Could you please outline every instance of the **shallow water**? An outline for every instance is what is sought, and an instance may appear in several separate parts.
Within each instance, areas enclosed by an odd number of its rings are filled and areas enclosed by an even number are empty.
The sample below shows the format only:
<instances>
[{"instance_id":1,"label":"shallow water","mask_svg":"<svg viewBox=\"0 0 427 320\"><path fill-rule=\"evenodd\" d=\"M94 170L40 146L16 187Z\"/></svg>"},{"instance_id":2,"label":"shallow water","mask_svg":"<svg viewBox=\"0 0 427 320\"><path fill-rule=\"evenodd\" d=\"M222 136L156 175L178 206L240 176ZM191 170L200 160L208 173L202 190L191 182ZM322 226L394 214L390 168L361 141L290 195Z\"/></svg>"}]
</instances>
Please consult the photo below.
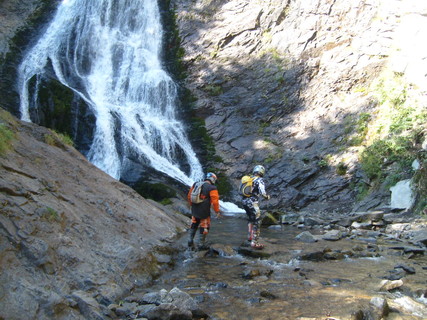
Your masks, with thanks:
<instances>
[{"instance_id":1,"label":"shallow water","mask_svg":"<svg viewBox=\"0 0 427 320\"><path fill-rule=\"evenodd\" d=\"M160 277L153 287L157 289L170 289L177 287L188 293L199 302L200 308L210 315L210 319L252 319L256 320L279 319L296 319L300 317L324 319L331 317L339 319L352 319L352 313L367 307L372 297L384 297L392 300L408 291L411 295L418 290L425 292L427 284L426 256L419 256L409 259L398 251L388 249L393 243L368 243L363 240L349 240L348 238L333 242L321 240L315 243L305 243L295 240L295 236L304 231L293 226L283 226L273 229L263 228L261 236L266 248L262 251L272 254L267 258L252 258L238 254L237 249L246 242L246 220L238 217L225 217L213 221L208 241L212 244L211 248L219 248L231 255L212 254L212 251L193 252L185 251L186 235L180 241L182 252L174 270ZM297 258L307 252L323 251L326 247L332 250L348 250L357 246L371 247L379 257L320 261L302 261ZM400 262L416 269L416 274L407 274L403 279L405 285L397 292L379 292L380 283ZM416 315L416 311L405 311L400 314L412 317L403 319L425 319Z\"/></svg>"}]
</instances>

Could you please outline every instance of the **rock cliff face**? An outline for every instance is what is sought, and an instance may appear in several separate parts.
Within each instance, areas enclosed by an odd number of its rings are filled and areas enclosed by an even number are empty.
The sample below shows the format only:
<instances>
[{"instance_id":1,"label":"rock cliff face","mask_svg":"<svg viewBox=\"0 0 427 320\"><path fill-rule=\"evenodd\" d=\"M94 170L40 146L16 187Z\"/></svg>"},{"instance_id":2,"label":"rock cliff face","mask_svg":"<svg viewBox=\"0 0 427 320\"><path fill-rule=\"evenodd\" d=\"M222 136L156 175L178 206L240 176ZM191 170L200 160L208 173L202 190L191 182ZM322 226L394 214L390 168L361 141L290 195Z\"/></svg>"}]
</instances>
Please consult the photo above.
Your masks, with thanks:
<instances>
[{"instance_id":1,"label":"rock cliff face","mask_svg":"<svg viewBox=\"0 0 427 320\"><path fill-rule=\"evenodd\" d=\"M368 0L364 1L323 0L303 1L275 1L173 0L185 55L184 59L189 73L186 84L197 98L197 112L205 117L207 128L215 140L217 153L224 159L221 169L225 170L236 188L242 175L260 163L267 167L266 177L273 197L271 205L278 208L314 210L350 210L355 202L357 193L354 186L368 181L358 167L358 149L345 144L350 132L357 129L348 123L364 114L376 115L378 101L366 90L384 70L391 69L422 88L425 84L425 53L415 53L413 45L422 42L421 35L422 26L426 24L426 5L420 2ZM389 191L385 190L355 207L366 209L389 205ZM404 29L411 41L401 41L399 30ZM414 25L407 24L408 20L419 21Z\"/></svg>"},{"instance_id":2,"label":"rock cliff face","mask_svg":"<svg viewBox=\"0 0 427 320\"><path fill-rule=\"evenodd\" d=\"M255 164L261 163L266 167L269 189L273 196L270 205L276 209L307 210L346 210L371 209L391 204L388 186L355 205L359 190L371 186L371 182L360 169L360 145L354 145L350 142L357 129L358 120L367 115L372 119L379 114L378 99L369 87L387 70L404 78L411 86L411 90L420 92L422 103L426 105L425 93L421 88L427 87L425 74L427 69L422 30L427 26L426 4L421 1L369 0L350 3L343 0L282 1L186 0L161 1L163 7L168 4L175 9L188 75L184 84L197 99L195 107L198 115L204 118L209 134L214 138L217 154L225 161L213 165L227 174L234 188L227 200L238 202L237 187L241 176L251 170ZM28 21L39 21L48 15L55 1L6 1L0 5L2 20L0 46L2 58L9 57L1 63L2 80L0 87L5 108L17 114L18 97L14 87L15 76L14 71L21 52L28 41L25 36L12 39L20 29L34 29Z\"/></svg>"},{"instance_id":3,"label":"rock cliff face","mask_svg":"<svg viewBox=\"0 0 427 320\"><path fill-rule=\"evenodd\" d=\"M0 305L0 319L95 319L100 311L97 303L107 305L128 290L148 283L168 262L161 258L167 251L171 240L185 228L186 217L166 210L143 198L130 188L115 180L91 164L75 149L64 144L55 133L43 127L19 121L0 111L0 132L14 132L10 148L0 156Z\"/></svg>"}]
</instances>

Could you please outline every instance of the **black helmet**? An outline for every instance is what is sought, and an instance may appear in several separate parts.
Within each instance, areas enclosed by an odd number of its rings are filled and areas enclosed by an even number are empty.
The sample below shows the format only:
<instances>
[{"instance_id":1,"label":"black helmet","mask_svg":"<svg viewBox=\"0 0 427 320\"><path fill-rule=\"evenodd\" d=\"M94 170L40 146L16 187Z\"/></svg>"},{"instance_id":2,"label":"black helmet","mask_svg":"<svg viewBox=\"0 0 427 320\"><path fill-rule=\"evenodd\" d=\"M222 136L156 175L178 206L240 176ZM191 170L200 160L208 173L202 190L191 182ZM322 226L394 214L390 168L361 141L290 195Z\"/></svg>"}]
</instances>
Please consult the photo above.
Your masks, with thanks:
<instances>
[{"instance_id":1,"label":"black helmet","mask_svg":"<svg viewBox=\"0 0 427 320\"><path fill-rule=\"evenodd\" d=\"M215 184L217 180L217 176L214 173L210 172L206 174L206 179L204 180L208 180L213 184Z\"/></svg>"},{"instance_id":2,"label":"black helmet","mask_svg":"<svg viewBox=\"0 0 427 320\"><path fill-rule=\"evenodd\" d=\"M265 173L265 170L264 166L260 165L256 165L254 168L252 173L255 175L256 174L262 177L263 177Z\"/></svg>"}]
</instances>

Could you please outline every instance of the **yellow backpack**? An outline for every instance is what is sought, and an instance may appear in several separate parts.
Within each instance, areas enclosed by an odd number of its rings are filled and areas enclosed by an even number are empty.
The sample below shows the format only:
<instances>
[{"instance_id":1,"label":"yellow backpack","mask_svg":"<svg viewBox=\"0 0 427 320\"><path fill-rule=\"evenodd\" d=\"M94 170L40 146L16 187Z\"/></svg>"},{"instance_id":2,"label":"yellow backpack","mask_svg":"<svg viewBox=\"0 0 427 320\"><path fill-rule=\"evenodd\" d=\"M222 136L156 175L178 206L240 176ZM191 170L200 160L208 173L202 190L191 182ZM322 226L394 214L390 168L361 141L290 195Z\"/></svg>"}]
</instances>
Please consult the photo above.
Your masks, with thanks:
<instances>
[{"instance_id":1,"label":"yellow backpack","mask_svg":"<svg viewBox=\"0 0 427 320\"><path fill-rule=\"evenodd\" d=\"M252 195L253 187L253 182L256 178L257 177L246 175L241 178L241 182L240 186L239 191L242 196L249 197Z\"/></svg>"}]
</instances>

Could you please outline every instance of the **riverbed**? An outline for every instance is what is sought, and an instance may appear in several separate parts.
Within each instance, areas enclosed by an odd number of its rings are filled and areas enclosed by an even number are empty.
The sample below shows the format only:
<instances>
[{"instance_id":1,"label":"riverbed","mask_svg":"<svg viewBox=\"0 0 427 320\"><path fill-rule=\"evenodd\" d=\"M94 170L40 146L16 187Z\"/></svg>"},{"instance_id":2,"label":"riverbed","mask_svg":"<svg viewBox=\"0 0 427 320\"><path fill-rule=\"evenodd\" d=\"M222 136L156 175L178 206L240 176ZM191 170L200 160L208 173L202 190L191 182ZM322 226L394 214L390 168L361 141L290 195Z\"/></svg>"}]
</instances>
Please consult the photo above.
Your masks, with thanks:
<instances>
[{"instance_id":1,"label":"riverbed","mask_svg":"<svg viewBox=\"0 0 427 320\"><path fill-rule=\"evenodd\" d=\"M210 244L210 250L194 251L186 250L186 234L179 241L180 252L172 271L159 277L155 282L152 289L170 289L177 287L191 295L199 304L200 308L209 315L209 319L225 320L236 319L252 319L256 320L279 319L365 319L369 311L388 313L387 319L426 319L427 263L426 256L422 254L410 255L401 250L402 243L398 239L363 236L347 237L337 241L319 240L310 244L295 239L304 229L289 225L266 226L262 228L261 238L266 247L262 250L251 250L246 241L246 220L240 215L232 215L213 220L208 240ZM387 311L377 311L371 302L373 298L388 302ZM388 290L380 287L386 282L400 280L404 283L400 287ZM310 230L314 235L316 230Z\"/></svg>"}]
</instances>

